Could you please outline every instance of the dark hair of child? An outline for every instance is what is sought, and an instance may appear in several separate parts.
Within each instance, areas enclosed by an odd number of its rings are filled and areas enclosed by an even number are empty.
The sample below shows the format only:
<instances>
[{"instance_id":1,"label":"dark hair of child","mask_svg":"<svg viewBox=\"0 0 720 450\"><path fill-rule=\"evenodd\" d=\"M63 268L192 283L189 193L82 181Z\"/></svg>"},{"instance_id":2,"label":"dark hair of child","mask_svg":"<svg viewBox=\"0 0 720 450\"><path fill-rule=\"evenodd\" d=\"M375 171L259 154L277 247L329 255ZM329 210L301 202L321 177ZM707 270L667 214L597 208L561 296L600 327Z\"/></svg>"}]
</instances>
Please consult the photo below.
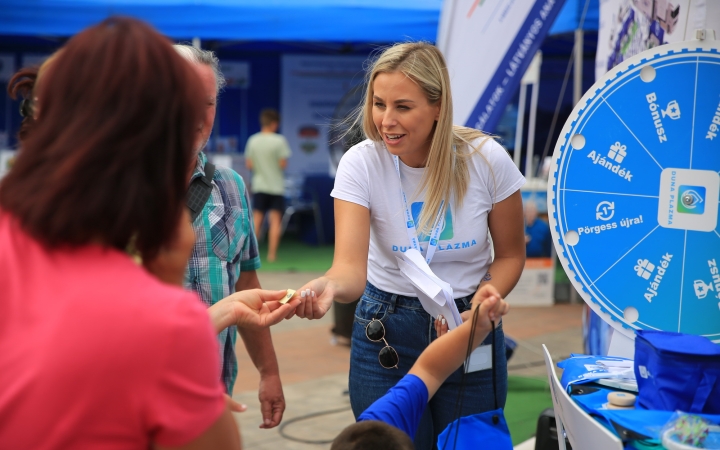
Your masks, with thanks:
<instances>
[{"instance_id":1,"label":"dark hair of child","mask_svg":"<svg viewBox=\"0 0 720 450\"><path fill-rule=\"evenodd\" d=\"M414 444L408 435L404 432L383 422L377 421L361 421L347 427L336 437L331 446L331 450L414 450Z\"/></svg>"}]
</instances>

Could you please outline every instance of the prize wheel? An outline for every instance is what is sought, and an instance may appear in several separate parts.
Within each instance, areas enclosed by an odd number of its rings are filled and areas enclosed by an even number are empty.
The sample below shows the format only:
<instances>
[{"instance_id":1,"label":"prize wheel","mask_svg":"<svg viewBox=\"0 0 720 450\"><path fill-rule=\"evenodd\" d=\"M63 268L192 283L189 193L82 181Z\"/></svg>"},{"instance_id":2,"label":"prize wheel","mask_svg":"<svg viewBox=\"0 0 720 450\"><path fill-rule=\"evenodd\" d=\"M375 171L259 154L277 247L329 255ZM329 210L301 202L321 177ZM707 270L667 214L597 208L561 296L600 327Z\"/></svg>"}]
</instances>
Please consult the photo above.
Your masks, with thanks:
<instances>
[{"instance_id":1,"label":"prize wheel","mask_svg":"<svg viewBox=\"0 0 720 450\"><path fill-rule=\"evenodd\" d=\"M720 47L717 40L679 42L657 47L630 58L610 71L586 93L568 118L554 151L548 190L549 219L554 243L562 264L575 288L590 307L617 330L633 339L635 329L650 329L702 335L720 343L720 231L718 217L720 186Z\"/></svg>"}]
</instances>

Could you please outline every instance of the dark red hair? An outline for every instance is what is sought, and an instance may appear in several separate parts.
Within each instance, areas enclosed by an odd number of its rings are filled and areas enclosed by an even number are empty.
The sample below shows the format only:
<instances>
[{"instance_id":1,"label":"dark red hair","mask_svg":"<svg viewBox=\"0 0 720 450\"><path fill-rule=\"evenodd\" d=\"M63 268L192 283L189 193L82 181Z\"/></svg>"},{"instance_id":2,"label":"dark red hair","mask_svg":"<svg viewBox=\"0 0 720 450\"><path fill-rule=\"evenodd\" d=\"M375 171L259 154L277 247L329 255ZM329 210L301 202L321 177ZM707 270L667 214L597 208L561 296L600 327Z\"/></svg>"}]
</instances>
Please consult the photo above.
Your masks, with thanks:
<instances>
[{"instance_id":1,"label":"dark red hair","mask_svg":"<svg viewBox=\"0 0 720 450\"><path fill-rule=\"evenodd\" d=\"M15 73L8 83L7 91L10 97L14 100L21 99L21 108L20 112L23 117L20 128L18 132L18 140L22 141L26 138L30 128L34 121L32 109L32 94L38 75L39 70L36 66L29 68L24 68Z\"/></svg>"},{"instance_id":2,"label":"dark red hair","mask_svg":"<svg viewBox=\"0 0 720 450\"><path fill-rule=\"evenodd\" d=\"M0 208L12 214L26 231L50 247L65 245L78 246L94 242L124 250L133 237L137 249L147 258L152 258L173 235L180 217L187 188L187 175L193 154L193 144L204 106L198 79L190 65L174 51L169 41L146 24L131 18L110 18L82 32L70 40L48 70L38 88L38 118L26 140L14 166L0 184Z\"/></svg>"}]
</instances>

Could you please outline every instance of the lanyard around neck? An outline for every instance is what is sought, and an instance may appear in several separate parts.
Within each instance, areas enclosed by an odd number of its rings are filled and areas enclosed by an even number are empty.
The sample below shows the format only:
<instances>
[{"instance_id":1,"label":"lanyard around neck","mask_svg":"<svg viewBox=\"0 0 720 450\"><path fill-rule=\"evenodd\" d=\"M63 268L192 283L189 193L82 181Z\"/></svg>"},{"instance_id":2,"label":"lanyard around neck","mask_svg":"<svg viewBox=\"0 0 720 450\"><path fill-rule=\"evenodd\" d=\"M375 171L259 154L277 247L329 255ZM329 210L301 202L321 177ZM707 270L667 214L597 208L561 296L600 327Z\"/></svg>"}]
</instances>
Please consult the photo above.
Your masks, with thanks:
<instances>
[{"instance_id":1,"label":"lanyard around neck","mask_svg":"<svg viewBox=\"0 0 720 450\"><path fill-rule=\"evenodd\" d=\"M400 192L405 211L406 230L410 241L411 247L415 249L422 254L419 242L417 231L413 217L408 204L407 198L403 189L402 185L398 155L393 155L394 162L399 181ZM437 248L440 234L444 225L444 220L442 216L444 203L444 199L440 205L439 210L436 216L433 229L429 239L427 251L425 257L426 261L429 265Z\"/></svg>"}]
</instances>

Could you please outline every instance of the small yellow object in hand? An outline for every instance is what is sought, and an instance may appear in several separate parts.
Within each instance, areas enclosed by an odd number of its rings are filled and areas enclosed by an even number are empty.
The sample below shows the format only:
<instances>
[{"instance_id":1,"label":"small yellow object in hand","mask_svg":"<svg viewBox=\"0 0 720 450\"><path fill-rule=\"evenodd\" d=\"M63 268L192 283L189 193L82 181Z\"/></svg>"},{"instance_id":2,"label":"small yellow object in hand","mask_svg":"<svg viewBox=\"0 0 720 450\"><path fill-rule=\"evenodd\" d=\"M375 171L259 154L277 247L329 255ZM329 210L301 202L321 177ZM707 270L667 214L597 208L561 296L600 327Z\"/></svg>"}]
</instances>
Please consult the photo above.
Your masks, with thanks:
<instances>
[{"instance_id":1,"label":"small yellow object in hand","mask_svg":"<svg viewBox=\"0 0 720 450\"><path fill-rule=\"evenodd\" d=\"M292 289L287 289L287 292L284 298L279 301L280 304L286 304L294 295L296 291Z\"/></svg>"}]
</instances>

